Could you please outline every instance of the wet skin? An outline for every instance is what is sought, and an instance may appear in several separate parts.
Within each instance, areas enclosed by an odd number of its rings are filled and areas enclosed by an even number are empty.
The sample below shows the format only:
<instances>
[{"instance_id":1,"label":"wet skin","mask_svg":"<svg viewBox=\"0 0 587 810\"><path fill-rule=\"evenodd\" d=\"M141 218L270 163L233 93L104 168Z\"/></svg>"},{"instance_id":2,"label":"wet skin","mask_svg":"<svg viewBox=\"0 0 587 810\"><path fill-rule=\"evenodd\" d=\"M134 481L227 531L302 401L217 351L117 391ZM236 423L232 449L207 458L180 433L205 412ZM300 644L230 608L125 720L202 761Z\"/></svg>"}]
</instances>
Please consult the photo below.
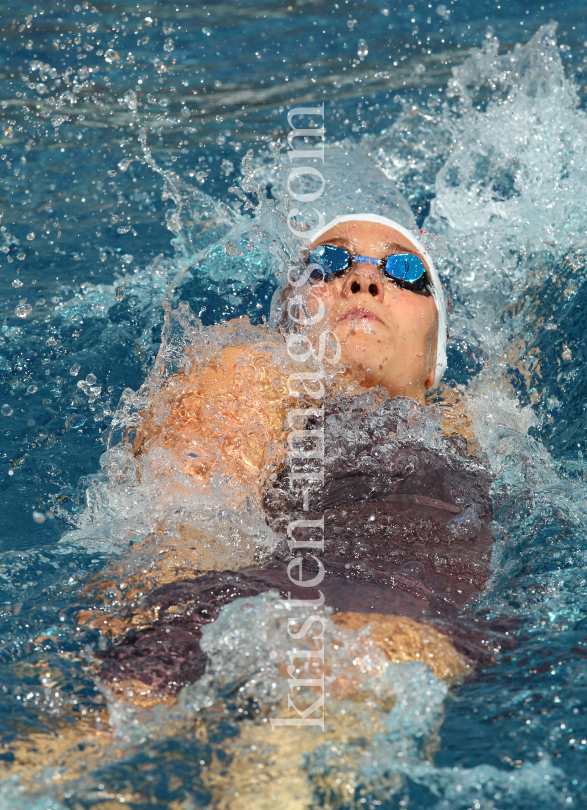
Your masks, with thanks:
<instances>
[{"instance_id":1,"label":"wet skin","mask_svg":"<svg viewBox=\"0 0 587 810\"><path fill-rule=\"evenodd\" d=\"M319 312L319 301L324 303L328 325L340 342L342 363L351 377L367 388L381 385L393 396L408 396L424 404L425 393L433 384L438 326L438 315L433 298L399 287L373 264L355 263L343 277L313 285L308 300L309 315ZM399 253L410 253L419 255L402 234L385 225L360 221L338 224L318 239L312 246L329 245L345 248L358 255L380 258Z\"/></svg>"}]
</instances>

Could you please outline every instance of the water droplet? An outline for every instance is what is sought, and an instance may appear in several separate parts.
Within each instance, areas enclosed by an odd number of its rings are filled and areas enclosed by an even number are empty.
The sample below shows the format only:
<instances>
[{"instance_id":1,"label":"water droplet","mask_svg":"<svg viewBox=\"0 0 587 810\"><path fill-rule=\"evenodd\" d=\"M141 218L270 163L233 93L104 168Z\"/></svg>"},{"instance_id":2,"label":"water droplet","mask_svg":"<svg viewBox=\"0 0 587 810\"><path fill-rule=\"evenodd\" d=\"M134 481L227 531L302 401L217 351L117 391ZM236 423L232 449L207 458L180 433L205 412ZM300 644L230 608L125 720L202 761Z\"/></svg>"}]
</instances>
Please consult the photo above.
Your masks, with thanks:
<instances>
[{"instance_id":1,"label":"water droplet","mask_svg":"<svg viewBox=\"0 0 587 810\"><path fill-rule=\"evenodd\" d=\"M238 246L234 241L229 240L225 244L223 249L226 256L230 258L234 258L238 256L242 256L243 255Z\"/></svg>"},{"instance_id":2,"label":"water droplet","mask_svg":"<svg viewBox=\"0 0 587 810\"><path fill-rule=\"evenodd\" d=\"M23 282L19 279L18 278L13 280L12 285L13 287L18 288L23 286Z\"/></svg>"},{"instance_id":3,"label":"water droplet","mask_svg":"<svg viewBox=\"0 0 587 810\"><path fill-rule=\"evenodd\" d=\"M129 232L131 230L131 226L129 225L127 226L122 226L116 229L119 234L124 234Z\"/></svg>"},{"instance_id":4,"label":"water droplet","mask_svg":"<svg viewBox=\"0 0 587 810\"><path fill-rule=\"evenodd\" d=\"M8 417L12 415L13 414L13 410L10 405L6 404L4 404L0 410L3 416Z\"/></svg>"},{"instance_id":5,"label":"water droplet","mask_svg":"<svg viewBox=\"0 0 587 810\"><path fill-rule=\"evenodd\" d=\"M46 521L46 517L43 513L36 510L34 510L32 514L33 519L36 523L41 524L45 522Z\"/></svg>"},{"instance_id":6,"label":"water droplet","mask_svg":"<svg viewBox=\"0 0 587 810\"><path fill-rule=\"evenodd\" d=\"M202 33L209 37L212 32L212 30L211 29L207 27L202 27Z\"/></svg>"},{"instance_id":7,"label":"water droplet","mask_svg":"<svg viewBox=\"0 0 587 810\"><path fill-rule=\"evenodd\" d=\"M170 38L166 39L163 47L166 52L171 52L173 51L175 46L173 40L170 36Z\"/></svg>"},{"instance_id":8,"label":"water droplet","mask_svg":"<svg viewBox=\"0 0 587 810\"><path fill-rule=\"evenodd\" d=\"M134 259L133 255L129 254L124 254L121 259L124 264L131 264Z\"/></svg>"},{"instance_id":9,"label":"water droplet","mask_svg":"<svg viewBox=\"0 0 587 810\"><path fill-rule=\"evenodd\" d=\"M75 363L77 364L72 365L72 366L69 373L73 376L77 376L81 368L80 364Z\"/></svg>"},{"instance_id":10,"label":"water droplet","mask_svg":"<svg viewBox=\"0 0 587 810\"><path fill-rule=\"evenodd\" d=\"M30 232L26 237L28 241L31 241L35 239L35 234L34 232Z\"/></svg>"},{"instance_id":11,"label":"water droplet","mask_svg":"<svg viewBox=\"0 0 587 810\"><path fill-rule=\"evenodd\" d=\"M112 49L108 49L104 55L105 60L109 63L111 63L119 59L119 56L117 52Z\"/></svg>"},{"instance_id":12,"label":"water droplet","mask_svg":"<svg viewBox=\"0 0 587 810\"><path fill-rule=\"evenodd\" d=\"M33 394L37 392L39 387L33 384L27 388L27 393L29 394Z\"/></svg>"},{"instance_id":13,"label":"water droplet","mask_svg":"<svg viewBox=\"0 0 587 810\"><path fill-rule=\"evenodd\" d=\"M121 285L115 289L115 299L118 301L122 301L124 298L124 289Z\"/></svg>"},{"instance_id":14,"label":"water droplet","mask_svg":"<svg viewBox=\"0 0 587 810\"><path fill-rule=\"evenodd\" d=\"M125 93L124 97L124 101L132 112L136 112L138 107L138 103L136 93L132 90L130 90Z\"/></svg>"},{"instance_id":15,"label":"water droplet","mask_svg":"<svg viewBox=\"0 0 587 810\"><path fill-rule=\"evenodd\" d=\"M26 303L26 299L19 303L15 309L16 316L22 318L26 318L28 314L32 311L32 307L30 304Z\"/></svg>"},{"instance_id":16,"label":"water droplet","mask_svg":"<svg viewBox=\"0 0 587 810\"><path fill-rule=\"evenodd\" d=\"M86 377L86 381L91 385L93 385L97 382L97 378L96 377L93 373L89 373Z\"/></svg>"}]
</instances>

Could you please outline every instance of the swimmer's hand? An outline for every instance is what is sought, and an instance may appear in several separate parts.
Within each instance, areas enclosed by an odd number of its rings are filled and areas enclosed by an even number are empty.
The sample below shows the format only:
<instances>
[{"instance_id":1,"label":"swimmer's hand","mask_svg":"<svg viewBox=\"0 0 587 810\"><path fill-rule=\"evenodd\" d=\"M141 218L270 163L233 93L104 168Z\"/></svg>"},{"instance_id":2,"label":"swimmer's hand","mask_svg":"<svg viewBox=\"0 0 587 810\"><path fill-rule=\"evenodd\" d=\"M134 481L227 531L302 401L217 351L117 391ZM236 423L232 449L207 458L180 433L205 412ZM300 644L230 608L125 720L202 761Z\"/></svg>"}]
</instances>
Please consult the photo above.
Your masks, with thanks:
<instances>
[{"instance_id":1,"label":"swimmer's hand","mask_svg":"<svg viewBox=\"0 0 587 810\"><path fill-rule=\"evenodd\" d=\"M188 376L177 375L167 384L168 414L164 422L155 428L145 425L137 443L143 453L156 443L174 452L181 470L208 483L219 472L226 478L247 485L260 492L265 476L276 466L283 450L282 430L285 418L286 378L277 367L269 350L261 345L226 346L206 365Z\"/></svg>"}]
</instances>

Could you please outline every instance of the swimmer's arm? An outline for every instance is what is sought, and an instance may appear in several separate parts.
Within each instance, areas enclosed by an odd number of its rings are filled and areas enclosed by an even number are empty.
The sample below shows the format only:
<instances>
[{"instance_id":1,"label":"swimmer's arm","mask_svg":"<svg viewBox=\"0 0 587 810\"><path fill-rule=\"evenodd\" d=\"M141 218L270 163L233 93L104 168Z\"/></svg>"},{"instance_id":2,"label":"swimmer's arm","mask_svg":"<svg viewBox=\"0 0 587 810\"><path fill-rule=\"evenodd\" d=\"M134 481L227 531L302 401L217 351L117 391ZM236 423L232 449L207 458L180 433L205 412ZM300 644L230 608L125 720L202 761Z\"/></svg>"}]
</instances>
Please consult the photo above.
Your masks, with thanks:
<instances>
[{"instance_id":1,"label":"swimmer's arm","mask_svg":"<svg viewBox=\"0 0 587 810\"><path fill-rule=\"evenodd\" d=\"M264 473L276 464L282 447L282 430L285 417L284 397L287 391L285 376L278 368L269 350L261 345L225 346L213 360L186 379L178 377L168 383L169 412L165 422L156 430L145 421L143 428L137 431L135 451L148 449L155 441L172 450L187 474L207 481L220 470L223 474L243 483L259 486Z\"/></svg>"}]
</instances>

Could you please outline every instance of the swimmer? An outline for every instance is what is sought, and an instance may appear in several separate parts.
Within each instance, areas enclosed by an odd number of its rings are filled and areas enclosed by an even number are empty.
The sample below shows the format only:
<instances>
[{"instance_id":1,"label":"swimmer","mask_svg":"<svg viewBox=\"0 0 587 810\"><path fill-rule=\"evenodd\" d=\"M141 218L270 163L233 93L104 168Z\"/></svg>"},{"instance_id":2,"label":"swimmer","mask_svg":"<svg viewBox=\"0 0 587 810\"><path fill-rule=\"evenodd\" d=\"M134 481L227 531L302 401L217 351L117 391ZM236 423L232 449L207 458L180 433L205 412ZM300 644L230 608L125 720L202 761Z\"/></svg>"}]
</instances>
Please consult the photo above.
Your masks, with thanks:
<instances>
[{"instance_id":1,"label":"swimmer","mask_svg":"<svg viewBox=\"0 0 587 810\"><path fill-rule=\"evenodd\" d=\"M356 198L346 190L348 157L336 151L329 156L330 181L335 188L332 219L314 233L301 258L296 277L285 277L274 297L272 317L278 331L270 341L260 328L258 343L225 346L208 364L167 383L166 420L158 426L147 413L134 441L135 453L146 456L159 446L171 450L179 468L207 487L220 472L229 483L243 485L262 505L268 523L283 542L270 560L259 566L252 556L236 569L215 572L212 565L166 578L124 616L112 616L113 635L123 639L100 653L102 678L114 689L137 683L152 695L167 696L202 676L207 661L199 646L200 630L231 600L274 589L298 599L322 599L334 610L337 624L354 629L372 623L374 636L393 660L412 660L424 655L424 640L435 627L442 650L429 662L437 676L458 681L468 665L486 654L479 638L459 622L459 610L485 586L492 542L489 473L454 418L444 423L445 453L398 437L408 434L414 421L426 419L426 394L439 383L446 366L446 300L434 262L413 233L415 222L406 202L384 175L366 162L360 173L378 191L369 208L355 211ZM323 472L309 463L296 466L297 475L323 475L323 487L294 488L288 476L288 412L298 404L285 369L276 362L272 347L302 333L310 340L326 334L322 350L329 362L339 370L321 400L325 412L317 429L324 427L327 450L333 428L351 418L354 428L362 428L363 446L354 448L345 464L338 464L336 453L326 454ZM324 516L324 555L304 555L297 586L289 575L293 556L286 540L290 521L317 520ZM378 429L399 438L393 451L383 459L377 457ZM302 385L310 409L316 405L317 382ZM311 543L311 531L300 529L295 536L299 547ZM103 615L85 620L107 629L109 619ZM370 407L356 393L375 392ZM307 582L326 570L325 578L314 588ZM398 641L403 635L411 640L406 648ZM200 546L214 541L202 536Z\"/></svg>"}]
</instances>

